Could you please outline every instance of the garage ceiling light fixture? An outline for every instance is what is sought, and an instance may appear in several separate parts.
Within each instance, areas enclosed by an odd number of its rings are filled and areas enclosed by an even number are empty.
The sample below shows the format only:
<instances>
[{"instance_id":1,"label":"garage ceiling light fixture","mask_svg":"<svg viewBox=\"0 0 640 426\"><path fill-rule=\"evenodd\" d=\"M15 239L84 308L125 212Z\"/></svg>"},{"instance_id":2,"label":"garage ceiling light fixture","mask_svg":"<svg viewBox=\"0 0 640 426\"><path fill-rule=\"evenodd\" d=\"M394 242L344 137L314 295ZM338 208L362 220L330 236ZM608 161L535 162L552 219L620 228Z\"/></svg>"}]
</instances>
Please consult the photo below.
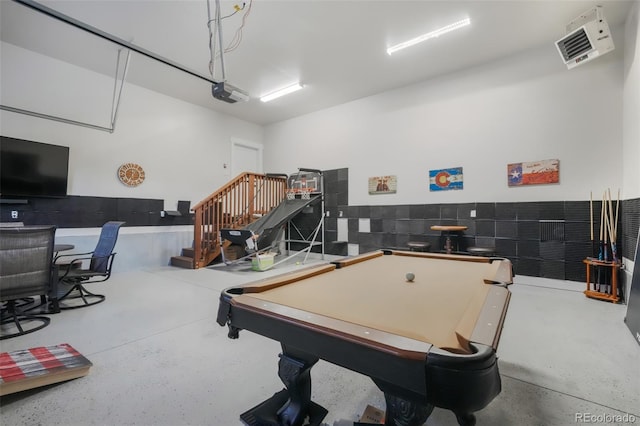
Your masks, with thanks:
<instances>
[{"instance_id":1,"label":"garage ceiling light fixture","mask_svg":"<svg viewBox=\"0 0 640 426\"><path fill-rule=\"evenodd\" d=\"M297 82L291 85L270 93L261 97L260 100L263 102L268 102L275 99L302 89L304 86Z\"/></svg>"},{"instance_id":2,"label":"garage ceiling light fixture","mask_svg":"<svg viewBox=\"0 0 640 426\"><path fill-rule=\"evenodd\" d=\"M393 53L406 48L430 39L435 38L447 33L461 28L466 26L470 24L470 20L471 19L467 18L460 21L451 24L441 28L419 36L409 40L390 47L386 50L389 55Z\"/></svg>"}]
</instances>

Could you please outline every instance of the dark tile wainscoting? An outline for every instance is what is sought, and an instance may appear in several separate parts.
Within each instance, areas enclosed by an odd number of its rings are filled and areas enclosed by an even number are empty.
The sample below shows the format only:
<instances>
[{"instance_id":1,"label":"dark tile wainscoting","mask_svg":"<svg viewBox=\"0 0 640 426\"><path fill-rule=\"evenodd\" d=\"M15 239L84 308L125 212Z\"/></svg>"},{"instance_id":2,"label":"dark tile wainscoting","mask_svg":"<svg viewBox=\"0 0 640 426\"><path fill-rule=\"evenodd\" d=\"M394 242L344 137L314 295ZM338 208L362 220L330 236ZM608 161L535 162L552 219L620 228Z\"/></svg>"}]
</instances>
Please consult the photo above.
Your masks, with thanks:
<instances>
[{"instance_id":1,"label":"dark tile wainscoting","mask_svg":"<svg viewBox=\"0 0 640 426\"><path fill-rule=\"evenodd\" d=\"M441 233L430 229L431 225L464 225L468 227L460 238L460 250L464 251L469 246L495 247L497 254L513 260L516 272L523 275L579 281L585 281L586 267L582 262L585 257L592 256L595 249L590 240L591 229L589 201L486 203L441 204L388 206L341 206L348 220L349 230L349 243L358 245L362 253L382 247L406 248L409 241L427 241L435 252L444 246ZM635 243L638 233L638 219L640 208L640 200L622 201L618 229L618 242L619 254L630 259L634 259ZM358 232L359 221L362 217L370 219L370 232ZM594 235L597 240L599 233L599 220L594 221ZM599 203L593 203L597 218L600 211ZM326 222L327 230L332 230L333 222ZM470 216L474 209L476 214L475 219Z\"/></svg>"},{"instance_id":2,"label":"dark tile wainscoting","mask_svg":"<svg viewBox=\"0 0 640 426\"><path fill-rule=\"evenodd\" d=\"M337 241L338 219L346 219L348 223L348 244L358 244L360 253L385 247L406 249L408 241L425 241L430 243L432 252L444 246L441 233L430 229L431 225L464 225L468 227L461 239L460 250L472 245L495 247L497 254L511 259L517 274L575 281L586 281L586 267L582 262L585 257L592 256L590 201L559 201L503 203L415 204L410 205L350 206L344 201L348 199L348 169L325 170L325 209L329 214L325 221L325 236L327 243ZM618 251L620 255L634 260L636 243L640 226L640 199L620 200L618 224ZM601 201L593 201L595 240L599 235ZM321 210L316 208L313 213L304 218L305 223L315 223ZM369 219L369 232L359 232L360 219ZM333 254L346 254L340 251L334 252L329 244L327 252ZM474 209L476 216L470 217Z\"/></svg>"},{"instance_id":3,"label":"dark tile wainscoting","mask_svg":"<svg viewBox=\"0 0 640 426\"><path fill-rule=\"evenodd\" d=\"M38 198L34 197L6 199L1 200L0 209L0 222L7 222L18 221L28 225L54 224L61 228L82 228L101 227L106 221L125 221L127 226L155 226L188 225L193 223L192 214L181 216L169 216L161 217L161 212L164 208L164 201L156 199L117 198L82 196L69 196L58 198ZM18 214L17 219L11 216L15 210Z\"/></svg>"}]
</instances>

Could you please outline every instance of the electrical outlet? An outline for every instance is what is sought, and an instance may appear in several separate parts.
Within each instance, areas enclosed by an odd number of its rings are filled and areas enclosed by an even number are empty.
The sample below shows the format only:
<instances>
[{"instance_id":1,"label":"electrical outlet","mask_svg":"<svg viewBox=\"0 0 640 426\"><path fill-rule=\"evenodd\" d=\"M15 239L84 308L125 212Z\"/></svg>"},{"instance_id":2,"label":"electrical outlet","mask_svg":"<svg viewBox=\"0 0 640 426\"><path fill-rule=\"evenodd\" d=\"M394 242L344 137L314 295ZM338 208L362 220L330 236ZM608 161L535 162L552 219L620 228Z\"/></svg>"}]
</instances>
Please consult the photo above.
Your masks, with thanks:
<instances>
[{"instance_id":1,"label":"electrical outlet","mask_svg":"<svg viewBox=\"0 0 640 426\"><path fill-rule=\"evenodd\" d=\"M475 218L476 216L476 210L471 210L470 212L470 216L471 218Z\"/></svg>"},{"instance_id":2,"label":"electrical outlet","mask_svg":"<svg viewBox=\"0 0 640 426\"><path fill-rule=\"evenodd\" d=\"M12 210L11 213L11 218L14 219L18 219L18 211L16 210Z\"/></svg>"}]
</instances>

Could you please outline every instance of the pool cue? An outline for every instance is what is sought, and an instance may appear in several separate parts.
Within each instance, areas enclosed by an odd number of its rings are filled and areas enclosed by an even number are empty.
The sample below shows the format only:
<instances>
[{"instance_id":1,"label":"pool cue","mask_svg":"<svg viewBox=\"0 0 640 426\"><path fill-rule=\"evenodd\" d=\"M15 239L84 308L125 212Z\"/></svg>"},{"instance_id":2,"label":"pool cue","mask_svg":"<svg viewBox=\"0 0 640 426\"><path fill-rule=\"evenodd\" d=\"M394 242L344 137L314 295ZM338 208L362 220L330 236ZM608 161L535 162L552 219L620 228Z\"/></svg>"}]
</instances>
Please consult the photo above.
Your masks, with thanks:
<instances>
[{"instance_id":1,"label":"pool cue","mask_svg":"<svg viewBox=\"0 0 640 426\"><path fill-rule=\"evenodd\" d=\"M601 205L601 213L599 233L599 247L598 260L603 260L604 256L603 251L603 243L604 239L603 235L604 227L604 208L603 210L604 205Z\"/></svg>"},{"instance_id":2,"label":"pool cue","mask_svg":"<svg viewBox=\"0 0 640 426\"><path fill-rule=\"evenodd\" d=\"M608 263L609 259L609 220L607 204L606 197L606 191L605 193L605 198L603 198L604 212L604 238L603 261ZM600 266L603 268L603 278L604 292L608 294L609 282L609 277L607 271L604 266Z\"/></svg>"},{"instance_id":3,"label":"pool cue","mask_svg":"<svg viewBox=\"0 0 640 426\"><path fill-rule=\"evenodd\" d=\"M590 232L591 250L592 258L595 258L596 254L596 251L594 243L594 232L593 211L593 195L591 190L590 192Z\"/></svg>"},{"instance_id":4,"label":"pool cue","mask_svg":"<svg viewBox=\"0 0 640 426\"><path fill-rule=\"evenodd\" d=\"M593 194L590 190L590 229L591 251L591 259L598 259L597 246L594 239L594 226L593 203ZM596 265L596 274L593 278L594 286L594 290L598 290L599 286L599 278L600 270Z\"/></svg>"},{"instance_id":5,"label":"pool cue","mask_svg":"<svg viewBox=\"0 0 640 426\"><path fill-rule=\"evenodd\" d=\"M609 260L608 251L609 247L608 246L608 218L606 198L606 190L603 194L603 198L602 203L603 203L604 225L604 229L603 236L604 234L603 255L603 259L605 262Z\"/></svg>"},{"instance_id":6,"label":"pool cue","mask_svg":"<svg viewBox=\"0 0 640 426\"><path fill-rule=\"evenodd\" d=\"M611 246L611 262L615 264L618 260L617 253L617 216L618 215L614 216L611 194L610 189L607 190L608 214L609 219L608 224L609 239ZM610 284L613 279L613 274L616 273L615 266L610 268L611 272L611 278L609 282ZM607 294L612 294L613 288L609 283L608 290Z\"/></svg>"},{"instance_id":7,"label":"pool cue","mask_svg":"<svg viewBox=\"0 0 640 426\"><path fill-rule=\"evenodd\" d=\"M620 189L618 188L617 198L616 205L615 221L614 228L614 239L615 240L617 245L617 234L618 218L620 198ZM620 284L617 289L617 293L619 293L623 299L624 297L624 293ZM613 266L615 267L612 267L612 274L617 274L617 266ZM618 297L618 294L614 295Z\"/></svg>"},{"instance_id":8,"label":"pool cue","mask_svg":"<svg viewBox=\"0 0 640 426\"><path fill-rule=\"evenodd\" d=\"M616 220L615 225L616 225L613 229L616 234L616 238L618 235L618 212L620 209L620 188L618 188L618 198L616 201Z\"/></svg>"},{"instance_id":9,"label":"pool cue","mask_svg":"<svg viewBox=\"0 0 640 426\"><path fill-rule=\"evenodd\" d=\"M616 237L614 220L614 216L612 202L610 189L609 188L607 194L608 200L607 198L608 206L608 213L610 218L608 223L608 227L611 247L611 252L612 262L617 262L617 256Z\"/></svg>"},{"instance_id":10,"label":"pool cue","mask_svg":"<svg viewBox=\"0 0 640 426\"><path fill-rule=\"evenodd\" d=\"M616 205L615 219L614 224L614 240L617 245L617 231L618 221L619 215L618 217L619 212L620 196L620 189L618 189Z\"/></svg>"},{"instance_id":11,"label":"pool cue","mask_svg":"<svg viewBox=\"0 0 640 426\"><path fill-rule=\"evenodd\" d=\"M604 204L601 204L600 229L599 230L598 255L597 259L601 261L604 259L604 234L603 236L604 228ZM597 266L596 291L600 291L601 286L603 279L602 272L602 268L599 266Z\"/></svg>"}]
</instances>

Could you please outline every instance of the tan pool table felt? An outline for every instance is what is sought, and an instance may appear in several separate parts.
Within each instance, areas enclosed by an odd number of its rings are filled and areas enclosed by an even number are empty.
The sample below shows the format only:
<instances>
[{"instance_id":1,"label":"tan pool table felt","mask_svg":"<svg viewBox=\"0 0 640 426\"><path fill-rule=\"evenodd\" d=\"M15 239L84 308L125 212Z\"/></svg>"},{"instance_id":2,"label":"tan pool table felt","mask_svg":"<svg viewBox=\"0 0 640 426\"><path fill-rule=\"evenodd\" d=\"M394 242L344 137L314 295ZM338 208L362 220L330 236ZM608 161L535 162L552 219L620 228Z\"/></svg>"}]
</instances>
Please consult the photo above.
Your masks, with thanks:
<instances>
[{"instance_id":1,"label":"tan pool table felt","mask_svg":"<svg viewBox=\"0 0 640 426\"><path fill-rule=\"evenodd\" d=\"M468 343L490 291L509 292L505 289L486 284L484 280L495 281L501 265L474 261L458 261L454 255L451 259L410 255L380 255L376 254L370 259L337 269L332 264L304 270L297 274L287 274L285 281L289 283L281 286L282 280L277 277L259 282L252 292L241 296L255 298L370 328L432 344L437 347L463 353L469 352ZM413 282L407 281L405 276L409 271L415 275ZM311 277L298 279L310 273Z\"/></svg>"}]
</instances>

